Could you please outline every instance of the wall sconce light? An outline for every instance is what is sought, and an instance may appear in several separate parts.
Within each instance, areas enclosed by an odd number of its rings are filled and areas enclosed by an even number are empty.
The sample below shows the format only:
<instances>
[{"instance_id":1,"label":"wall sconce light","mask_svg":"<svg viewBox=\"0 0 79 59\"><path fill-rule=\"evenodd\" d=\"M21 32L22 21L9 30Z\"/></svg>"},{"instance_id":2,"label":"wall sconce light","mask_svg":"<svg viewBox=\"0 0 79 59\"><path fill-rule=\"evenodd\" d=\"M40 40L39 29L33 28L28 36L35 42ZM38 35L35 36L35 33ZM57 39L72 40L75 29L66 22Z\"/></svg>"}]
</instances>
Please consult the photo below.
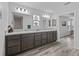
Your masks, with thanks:
<instances>
[{"instance_id":1,"label":"wall sconce light","mask_svg":"<svg viewBox=\"0 0 79 59\"><path fill-rule=\"evenodd\" d=\"M37 15L33 15L33 20L38 21L40 21L40 17Z\"/></svg>"}]
</instances>

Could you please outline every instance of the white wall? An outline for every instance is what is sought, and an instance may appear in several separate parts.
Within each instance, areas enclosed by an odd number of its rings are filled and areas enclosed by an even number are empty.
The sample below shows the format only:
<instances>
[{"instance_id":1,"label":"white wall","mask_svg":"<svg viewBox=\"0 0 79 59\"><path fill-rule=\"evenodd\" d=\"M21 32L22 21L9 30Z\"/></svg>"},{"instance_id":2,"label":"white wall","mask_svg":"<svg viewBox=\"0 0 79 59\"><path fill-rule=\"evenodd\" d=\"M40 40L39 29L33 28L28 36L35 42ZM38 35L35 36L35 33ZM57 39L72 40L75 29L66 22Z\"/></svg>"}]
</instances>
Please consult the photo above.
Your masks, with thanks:
<instances>
[{"instance_id":1,"label":"white wall","mask_svg":"<svg viewBox=\"0 0 79 59\"><path fill-rule=\"evenodd\" d=\"M1 27L0 34L0 56L5 55L5 28L7 27L8 17L8 3L2 3L1 1L0 5L2 8L1 7L2 11L2 24L0 26Z\"/></svg>"},{"instance_id":2,"label":"white wall","mask_svg":"<svg viewBox=\"0 0 79 59\"><path fill-rule=\"evenodd\" d=\"M75 37L74 44L75 48L79 49L79 9L74 13L76 13L75 18L76 16L75 25Z\"/></svg>"},{"instance_id":3,"label":"white wall","mask_svg":"<svg viewBox=\"0 0 79 59\"><path fill-rule=\"evenodd\" d=\"M0 50L0 55L2 55L2 48L1 50L2 46L3 48L2 43L3 45L2 41L3 37L2 32L3 31L2 28L2 19L0 19L0 47L1 47ZM2 4L0 2L0 11L2 14L2 9L1 11L2 7Z\"/></svg>"}]
</instances>

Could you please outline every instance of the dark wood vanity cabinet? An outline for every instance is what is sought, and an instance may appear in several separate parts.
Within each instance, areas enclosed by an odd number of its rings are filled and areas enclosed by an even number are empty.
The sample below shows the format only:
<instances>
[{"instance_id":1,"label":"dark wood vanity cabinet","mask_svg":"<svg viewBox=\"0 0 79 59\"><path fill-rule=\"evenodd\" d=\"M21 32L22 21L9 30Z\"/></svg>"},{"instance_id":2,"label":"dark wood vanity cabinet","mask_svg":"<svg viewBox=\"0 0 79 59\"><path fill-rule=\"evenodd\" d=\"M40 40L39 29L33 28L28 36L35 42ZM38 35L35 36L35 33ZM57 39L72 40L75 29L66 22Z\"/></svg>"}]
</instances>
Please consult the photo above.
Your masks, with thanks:
<instances>
[{"instance_id":1,"label":"dark wood vanity cabinet","mask_svg":"<svg viewBox=\"0 0 79 59\"><path fill-rule=\"evenodd\" d=\"M57 31L50 31L46 32L40 32L32 33L22 34L12 35L8 35L4 38L6 38L5 41L5 55L15 55L21 52L30 50L31 49L36 47L41 46L48 43L55 42L57 39Z\"/></svg>"},{"instance_id":2,"label":"dark wood vanity cabinet","mask_svg":"<svg viewBox=\"0 0 79 59\"><path fill-rule=\"evenodd\" d=\"M40 33L35 33L35 37L34 44L35 47L41 46L41 33L39 32Z\"/></svg>"},{"instance_id":3,"label":"dark wood vanity cabinet","mask_svg":"<svg viewBox=\"0 0 79 59\"><path fill-rule=\"evenodd\" d=\"M20 44L20 39L21 41L20 36L21 35L9 35L11 36L6 36L6 42L5 47L6 45L5 51L6 49L6 55L12 55L16 54L20 52L20 47L21 49Z\"/></svg>"},{"instance_id":4,"label":"dark wood vanity cabinet","mask_svg":"<svg viewBox=\"0 0 79 59\"><path fill-rule=\"evenodd\" d=\"M42 35L42 45L46 44L47 42L47 32L42 32L41 37Z\"/></svg>"},{"instance_id":5,"label":"dark wood vanity cabinet","mask_svg":"<svg viewBox=\"0 0 79 59\"><path fill-rule=\"evenodd\" d=\"M22 35L22 41L21 39L22 43L22 49L21 47L22 51L30 49L34 47L34 34L32 33L28 34L26 34Z\"/></svg>"}]
</instances>

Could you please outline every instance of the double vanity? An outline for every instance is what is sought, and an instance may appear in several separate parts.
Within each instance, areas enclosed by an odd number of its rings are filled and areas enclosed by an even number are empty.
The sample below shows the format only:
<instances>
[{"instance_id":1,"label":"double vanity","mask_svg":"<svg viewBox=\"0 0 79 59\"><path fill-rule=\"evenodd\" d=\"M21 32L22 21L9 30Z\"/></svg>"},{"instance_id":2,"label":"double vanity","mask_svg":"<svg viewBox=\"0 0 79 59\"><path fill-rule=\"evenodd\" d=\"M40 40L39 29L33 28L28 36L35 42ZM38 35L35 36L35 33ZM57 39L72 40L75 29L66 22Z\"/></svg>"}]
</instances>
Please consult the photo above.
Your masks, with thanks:
<instances>
[{"instance_id":1,"label":"double vanity","mask_svg":"<svg viewBox=\"0 0 79 59\"><path fill-rule=\"evenodd\" d=\"M7 56L10 55L15 55L23 52L28 51L37 47L39 47L46 44L53 42L56 42L57 38L57 30L41 30L39 31L29 31L19 32L7 33L5 37L5 44L6 42L5 47L5 53Z\"/></svg>"}]
</instances>

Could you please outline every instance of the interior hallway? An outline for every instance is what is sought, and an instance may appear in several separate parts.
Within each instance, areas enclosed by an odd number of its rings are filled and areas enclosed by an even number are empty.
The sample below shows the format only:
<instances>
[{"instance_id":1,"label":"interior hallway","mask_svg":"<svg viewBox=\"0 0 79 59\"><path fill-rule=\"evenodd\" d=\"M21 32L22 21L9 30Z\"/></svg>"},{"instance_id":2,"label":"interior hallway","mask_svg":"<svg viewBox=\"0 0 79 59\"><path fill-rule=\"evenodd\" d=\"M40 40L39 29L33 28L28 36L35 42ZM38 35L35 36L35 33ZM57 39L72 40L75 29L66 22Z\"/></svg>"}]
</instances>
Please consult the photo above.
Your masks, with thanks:
<instances>
[{"instance_id":1,"label":"interior hallway","mask_svg":"<svg viewBox=\"0 0 79 59\"><path fill-rule=\"evenodd\" d=\"M30 51L17 55L20 56L79 56L79 50L74 48L74 39L73 35L69 36L68 36L61 39L61 42L57 42L48 44L38 48L30 50Z\"/></svg>"}]
</instances>

